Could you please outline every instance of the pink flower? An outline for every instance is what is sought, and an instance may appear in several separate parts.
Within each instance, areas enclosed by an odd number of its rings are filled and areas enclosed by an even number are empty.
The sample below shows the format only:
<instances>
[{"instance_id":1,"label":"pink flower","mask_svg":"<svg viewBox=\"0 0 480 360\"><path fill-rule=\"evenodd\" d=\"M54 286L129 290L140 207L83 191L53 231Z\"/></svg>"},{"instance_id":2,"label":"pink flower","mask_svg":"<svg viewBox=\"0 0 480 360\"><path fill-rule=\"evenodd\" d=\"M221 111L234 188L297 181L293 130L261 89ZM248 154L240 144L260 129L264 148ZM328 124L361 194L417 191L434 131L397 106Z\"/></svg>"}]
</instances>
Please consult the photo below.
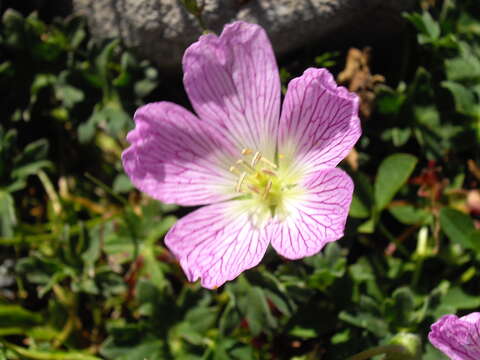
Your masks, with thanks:
<instances>
[{"instance_id":1,"label":"pink flower","mask_svg":"<svg viewBox=\"0 0 480 360\"><path fill-rule=\"evenodd\" d=\"M236 21L226 26L219 37L212 34L204 35L186 50L183 60L184 85L197 116L174 103L160 102L146 105L137 110L134 117L136 127L127 137L131 145L122 155L125 170L137 188L160 201L188 206L207 205L180 219L166 235L165 243L177 258L190 281L200 279L205 288L215 288L236 277L243 271L257 265L264 255L269 244L281 255L289 259L298 259L318 253L326 243L342 238L353 189L352 179L341 170L334 167L347 155L361 134L358 114L358 98L343 87L337 87L332 75L325 69L307 69L301 77L290 81L280 116L281 92L279 74L272 48L265 32L260 26Z\"/></svg>"},{"instance_id":2,"label":"pink flower","mask_svg":"<svg viewBox=\"0 0 480 360\"><path fill-rule=\"evenodd\" d=\"M454 315L446 315L441 318L431 326L431 330L428 336L431 343L440 350L452 360L480 360L480 313L476 312L460 318Z\"/></svg>"}]
</instances>

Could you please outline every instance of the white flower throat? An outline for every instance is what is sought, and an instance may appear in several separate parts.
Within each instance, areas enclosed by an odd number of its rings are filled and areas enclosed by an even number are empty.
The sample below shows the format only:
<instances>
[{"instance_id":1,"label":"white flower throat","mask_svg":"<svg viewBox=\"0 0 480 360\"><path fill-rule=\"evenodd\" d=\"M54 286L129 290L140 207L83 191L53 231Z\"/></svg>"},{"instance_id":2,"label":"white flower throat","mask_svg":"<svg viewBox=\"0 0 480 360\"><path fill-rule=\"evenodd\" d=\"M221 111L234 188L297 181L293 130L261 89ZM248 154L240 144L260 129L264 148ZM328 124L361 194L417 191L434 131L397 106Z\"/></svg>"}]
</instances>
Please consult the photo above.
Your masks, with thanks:
<instances>
[{"instance_id":1,"label":"white flower throat","mask_svg":"<svg viewBox=\"0 0 480 360\"><path fill-rule=\"evenodd\" d=\"M253 200L270 212L272 216L283 212L285 198L290 194L296 193L295 189L297 184L291 181L292 177L283 176L279 170L278 165L263 156L261 152L256 152L250 149L246 148L241 151L242 158L237 161L235 165L230 167L230 171L238 176L238 179L235 186L235 191Z\"/></svg>"}]
</instances>

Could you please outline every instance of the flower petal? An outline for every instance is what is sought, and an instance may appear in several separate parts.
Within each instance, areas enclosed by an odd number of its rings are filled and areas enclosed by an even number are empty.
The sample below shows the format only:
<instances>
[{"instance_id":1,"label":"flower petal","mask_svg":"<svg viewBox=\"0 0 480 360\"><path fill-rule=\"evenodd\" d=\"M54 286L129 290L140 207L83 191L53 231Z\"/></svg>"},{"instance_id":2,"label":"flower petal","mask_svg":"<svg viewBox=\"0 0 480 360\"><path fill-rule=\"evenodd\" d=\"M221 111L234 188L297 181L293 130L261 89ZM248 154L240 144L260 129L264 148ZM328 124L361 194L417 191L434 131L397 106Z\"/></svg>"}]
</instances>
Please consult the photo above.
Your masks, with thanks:
<instances>
[{"instance_id":1,"label":"flower petal","mask_svg":"<svg viewBox=\"0 0 480 360\"><path fill-rule=\"evenodd\" d=\"M189 281L195 281L200 277L202 286L211 289L219 287L227 281L234 279L242 272L257 265L263 257L269 242L265 228L255 227L251 220L251 216L248 210L249 206L243 206L243 200L234 201L215 204L201 208L180 219L171 229L166 236L165 241L166 245L178 259Z\"/></svg>"},{"instance_id":2,"label":"flower petal","mask_svg":"<svg viewBox=\"0 0 480 360\"><path fill-rule=\"evenodd\" d=\"M234 192L236 177L228 171L230 165L234 163L232 151L233 147L217 134L215 130L197 118L187 110L175 104L167 102L160 102L146 105L138 109L134 116L136 127L128 134L127 139L132 145L122 153L122 159L125 170L136 187L154 198L167 203L174 203L187 206L192 205L198 205L221 201L236 196Z\"/></svg>"},{"instance_id":3,"label":"flower petal","mask_svg":"<svg viewBox=\"0 0 480 360\"><path fill-rule=\"evenodd\" d=\"M340 169L334 168L320 171L309 177L302 186L307 192L291 200L284 206L288 214L283 221L278 219L268 228L272 233L272 245L279 254L289 259L297 259L312 255L320 251L327 243L337 240L342 237L353 193L353 183L350 177Z\"/></svg>"},{"instance_id":4,"label":"flower petal","mask_svg":"<svg viewBox=\"0 0 480 360\"><path fill-rule=\"evenodd\" d=\"M471 318L467 317L459 318L454 315L445 315L431 326L431 330L428 336L431 343L445 354L452 360L476 360L480 359L480 321L472 322L476 316Z\"/></svg>"},{"instance_id":5,"label":"flower petal","mask_svg":"<svg viewBox=\"0 0 480 360\"><path fill-rule=\"evenodd\" d=\"M325 69L317 69L311 68L306 70L302 76L290 81L283 106L280 122L278 144L281 166L289 168L293 172L303 171L310 172L325 168L334 167L346 156L358 139L361 133L360 122L358 116L359 101L356 95L344 88L337 86L331 74Z\"/></svg>"},{"instance_id":6,"label":"flower petal","mask_svg":"<svg viewBox=\"0 0 480 360\"><path fill-rule=\"evenodd\" d=\"M275 58L270 42L264 30L258 25L241 22L235 22L226 26L219 37L212 34L204 35L187 49L183 58L184 84L192 105L200 118L223 130L227 136L230 136L240 149L245 148L261 151L270 158L274 156L276 141L271 135L277 133L280 105L280 80Z\"/></svg>"},{"instance_id":7,"label":"flower petal","mask_svg":"<svg viewBox=\"0 0 480 360\"><path fill-rule=\"evenodd\" d=\"M480 327L480 312L474 312L460 318L460 320L468 322L474 324L478 324ZM479 334L479 339L480 337L480 332Z\"/></svg>"}]
</instances>

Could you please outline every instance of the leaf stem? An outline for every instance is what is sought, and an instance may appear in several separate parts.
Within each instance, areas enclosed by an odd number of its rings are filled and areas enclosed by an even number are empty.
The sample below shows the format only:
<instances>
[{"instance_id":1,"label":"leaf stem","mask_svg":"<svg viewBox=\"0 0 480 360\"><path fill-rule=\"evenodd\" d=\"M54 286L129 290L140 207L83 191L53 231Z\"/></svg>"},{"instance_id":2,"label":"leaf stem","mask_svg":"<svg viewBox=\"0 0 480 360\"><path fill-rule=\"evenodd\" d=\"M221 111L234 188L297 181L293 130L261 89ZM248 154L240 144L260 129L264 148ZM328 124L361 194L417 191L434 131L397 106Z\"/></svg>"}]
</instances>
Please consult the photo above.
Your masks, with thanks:
<instances>
[{"instance_id":1,"label":"leaf stem","mask_svg":"<svg viewBox=\"0 0 480 360\"><path fill-rule=\"evenodd\" d=\"M85 177L93 183L101 188L122 204L124 205L128 205L128 204L127 200L117 194L108 186L100 180L88 172L84 174Z\"/></svg>"},{"instance_id":2,"label":"leaf stem","mask_svg":"<svg viewBox=\"0 0 480 360\"><path fill-rule=\"evenodd\" d=\"M412 287L415 288L417 287L422 273L424 260L423 258L417 262L412 278Z\"/></svg>"},{"instance_id":3,"label":"leaf stem","mask_svg":"<svg viewBox=\"0 0 480 360\"><path fill-rule=\"evenodd\" d=\"M383 346L378 346L364 351L354 355L353 356L348 358L347 360L365 360L369 359L374 356L383 354L396 353L403 353L405 352L405 348L401 346L397 345L385 345Z\"/></svg>"},{"instance_id":4,"label":"leaf stem","mask_svg":"<svg viewBox=\"0 0 480 360\"><path fill-rule=\"evenodd\" d=\"M381 232L392 242L396 244L397 249L404 255L408 257L411 255L409 253L403 244L395 237L391 234L387 228L379 221L378 223L378 227Z\"/></svg>"},{"instance_id":5,"label":"leaf stem","mask_svg":"<svg viewBox=\"0 0 480 360\"><path fill-rule=\"evenodd\" d=\"M26 359L37 360L101 360L100 358L90 355L78 352L51 352L36 350L29 349L19 346L10 343L3 340L0 340L4 347L16 353L22 357Z\"/></svg>"}]
</instances>

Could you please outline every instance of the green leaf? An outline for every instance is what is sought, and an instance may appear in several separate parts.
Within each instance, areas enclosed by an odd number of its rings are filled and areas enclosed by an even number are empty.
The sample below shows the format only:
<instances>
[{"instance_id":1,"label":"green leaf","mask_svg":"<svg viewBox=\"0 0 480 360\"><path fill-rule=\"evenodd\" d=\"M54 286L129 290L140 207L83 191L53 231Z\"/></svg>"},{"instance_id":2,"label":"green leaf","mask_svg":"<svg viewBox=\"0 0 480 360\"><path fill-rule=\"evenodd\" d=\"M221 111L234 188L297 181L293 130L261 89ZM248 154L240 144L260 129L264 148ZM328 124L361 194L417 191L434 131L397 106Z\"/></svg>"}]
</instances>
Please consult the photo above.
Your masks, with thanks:
<instances>
[{"instance_id":1,"label":"green leaf","mask_svg":"<svg viewBox=\"0 0 480 360\"><path fill-rule=\"evenodd\" d=\"M467 215L455 209L447 207L443 207L440 212L440 222L442 229L451 241L461 244L463 247L480 250L480 244L472 244L472 233L474 233L475 229L472 219Z\"/></svg>"},{"instance_id":2,"label":"green leaf","mask_svg":"<svg viewBox=\"0 0 480 360\"><path fill-rule=\"evenodd\" d=\"M21 179L25 178L30 175L36 174L39 170L53 167L53 163L48 160L40 160L42 161L37 161L14 169L11 173L12 177Z\"/></svg>"},{"instance_id":3,"label":"green leaf","mask_svg":"<svg viewBox=\"0 0 480 360\"><path fill-rule=\"evenodd\" d=\"M72 108L75 104L80 102L84 100L84 95L83 91L71 85L65 84L57 84L55 87L55 94L57 98L62 102L64 106L68 108Z\"/></svg>"},{"instance_id":4,"label":"green leaf","mask_svg":"<svg viewBox=\"0 0 480 360\"><path fill-rule=\"evenodd\" d=\"M113 185L113 191L116 193L126 193L130 191L134 188L133 185L128 177L124 174L119 174L115 179Z\"/></svg>"},{"instance_id":5,"label":"green leaf","mask_svg":"<svg viewBox=\"0 0 480 360\"><path fill-rule=\"evenodd\" d=\"M431 344L427 343L426 346L426 351L423 357L422 356L422 360L449 360L449 358L443 353L439 350L432 346Z\"/></svg>"},{"instance_id":6,"label":"green leaf","mask_svg":"<svg viewBox=\"0 0 480 360\"><path fill-rule=\"evenodd\" d=\"M87 237L88 241L88 246L81 255L81 257L84 263L85 269L88 271L93 270L95 262L97 261L101 254L101 240L103 233L103 225L97 225L90 230Z\"/></svg>"},{"instance_id":7,"label":"green leaf","mask_svg":"<svg viewBox=\"0 0 480 360\"><path fill-rule=\"evenodd\" d=\"M415 156L401 153L397 153L389 156L382 162L378 170L376 180L374 186L374 195L376 208L379 212L386 207L394 197L399 190L406 182L412 173L418 160Z\"/></svg>"},{"instance_id":8,"label":"green leaf","mask_svg":"<svg viewBox=\"0 0 480 360\"><path fill-rule=\"evenodd\" d=\"M386 140L386 141L390 140L393 144L394 146L399 147L404 145L407 143L411 136L412 132L411 128L407 127L405 128L393 127L387 129L383 132L381 136L382 140Z\"/></svg>"},{"instance_id":9,"label":"green leaf","mask_svg":"<svg viewBox=\"0 0 480 360\"><path fill-rule=\"evenodd\" d=\"M297 325L289 331L289 335L305 339L315 338L319 335L318 334L315 329L302 327L302 326Z\"/></svg>"},{"instance_id":10,"label":"green leaf","mask_svg":"<svg viewBox=\"0 0 480 360\"><path fill-rule=\"evenodd\" d=\"M24 358L29 359L54 360L101 360L100 358L84 353L77 352L71 351L72 352L52 351L45 351L34 349L29 349L19 346L3 342L3 343L7 348L12 350L20 355Z\"/></svg>"},{"instance_id":11,"label":"green leaf","mask_svg":"<svg viewBox=\"0 0 480 360\"><path fill-rule=\"evenodd\" d=\"M200 11L200 9L197 3L197 0L181 0L181 1L187 10L194 15L198 15Z\"/></svg>"},{"instance_id":12,"label":"green leaf","mask_svg":"<svg viewBox=\"0 0 480 360\"><path fill-rule=\"evenodd\" d=\"M18 163L23 163L21 164L29 163L33 161L40 160L44 159L47 156L49 148L49 144L47 139L40 139L28 144L23 151L20 158L15 160Z\"/></svg>"},{"instance_id":13,"label":"green leaf","mask_svg":"<svg viewBox=\"0 0 480 360\"><path fill-rule=\"evenodd\" d=\"M462 12L458 21L458 31L462 33L476 35L480 35L480 24L477 18L473 17L472 15L467 12Z\"/></svg>"},{"instance_id":14,"label":"green leaf","mask_svg":"<svg viewBox=\"0 0 480 360\"><path fill-rule=\"evenodd\" d=\"M232 294L236 302L237 307L240 313L247 321L249 329L253 336L257 336L263 331L270 329L278 324L276 322L271 312L268 304L266 295L263 289L257 286L252 286L244 277L240 277L231 287L233 289Z\"/></svg>"},{"instance_id":15,"label":"green leaf","mask_svg":"<svg viewBox=\"0 0 480 360\"><path fill-rule=\"evenodd\" d=\"M453 287L448 290L446 295L442 299L442 303L446 304L449 306L453 306L456 310L465 309L475 309L480 307L480 299L478 296L474 296L467 294L459 287Z\"/></svg>"},{"instance_id":16,"label":"green leaf","mask_svg":"<svg viewBox=\"0 0 480 360\"><path fill-rule=\"evenodd\" d=\"M339 319L344 321L352 325L362 328L366 329L374 334L379 337L385 337L388 333L388 326L387 322L383 319L375 315L366 312L362 312L356 315L349 314L345 311L341 311L339 315Z\"/></svg>"},{"instance_id":17,"label":"green leaf","mask_svg":"<svg viewBox=\"0 0 480 360\"><path fill-rule=\"evenodd\" d=\"M423 11L422 15L418 13L406 14L405 16L417 29L421 33L418 35L419 43L422 44L429 43L433 42L439 38L440 34L440 27L438 23L434 20L428 11Z\"/></svg>"},{"instance_id":18,"label":"green leaf","mask_svg":"<svg viewBox=\"0 0 480 360\"><path fill-rule=\"evenodd\" d=\"M375 219L372 217L360 225L357 229L359 233L361 233L370 234L374 232L375 228Z\"/></svg>"},{"instance_id":19,"label":"green leaf","mask_svg":"<svg viewBox=\"0 0 480 360\"><path fill-rule=\"evenodd\" d=\"M94 109L94 111L87 121L83 123L78 126L78 137L80 142L83 143L89 142L95 136L96 130L97 125L103 122L106 122L106 116L103 111L104 110Z\"/></svg>"},{"instance_id":20,"label":"green leaf","mask_svg":"<svg viewBox=\"0 0 480 360\"><path fill-rule=\"evenodd\" d=\"M0 235L3 237L12 237L14 233L13 229L17 222L15 211L14 200L12 196L8 193L4 191L0 191Z\"/></svg>"},{"instance_id":21,"label":"green leaf","mask_svg":"<svg viewBox=\"0 0 480 360\"><path fill-rule=\"evenodd\" d=\"M352 203L350 209L350 216L357 218L367 218L371 213L371 209L373 205L373 190L370 181L366 175L360 172L356 172L356 173L352 175L355 185L354 194L352 199Z\"/></svg>"},{"instance_id":22,"label":"green leaf","mask_svg":"<svg viewBox=\"0 0 480 360\"><path fill-rule=\"evenodd\" d=\"M43 320L41 315L32 312L25 309L20 306L16 305L4 305L0 304L0 328L5 327L29 327L41 324Z\"/></svg>"},{"instance_id":23,"label":"green leaf","mask_svg":"<svg viewBox=\"0 0 480 360\"><path fill-rule=\"evenodd\" d=\"M385 86L385 87L380 88L381 90L379 94L377 95L376 104L378 111L382 114L398 114L406 100L407 100L407 96L403 93L401 89L394 90Z\"/></svg>"},{"instance_id":24,"label":"green leaf","mask_svg":"<svg viewBox=\"0 0 480 360\"><path fill-rule=\"evenodd\" d=\"M402 287L395 290L392 295L391 298L387 299L387 312L392 319L399 325L406 327L408 327L414 319L415 313L415 304L414 295L411 289L407 287Z\"/></svg>"},{"instance_id":25,"label":"green leaf","mask_svg":"<svg viewBox=\"0 0 480 360\"><path fill-rule=\"evenodd\" d=\"M403 205L399 206L393 206L389 208L389 212L400 222L404 224L413 225L417 225L425 223L430 216L428 212L423 209L416 208L411 205Z\"/></svg>"},{"instance_id":26,"label":"green leaf","mask_svg":"<svg viewBox=\"0 0 480 360\"><path fill-rule=\"evenodd\" d=\"M266 324L266 320L271 316L270 312L266 298L262 289L258 287L254 287L250 289L248 297L249 301L246 311L246 318L248 322L251 331L253 335L258 335L262 331Z\"/></svg>"},{"instance_id":27,"label":"green leaf","mask_svg":"<svg viewBox=\"0 0 480 360\"><path fill-rule=\"evenodd\" d=\"M477 57L472 54L466 54L463 56L445 60L445 71L446 71L448 80L453 81L471 81L476 79L480 77L480 61Z\"/></svg>"},{"instance_id":28,"label":"green leaf","mask_svg":"<svg viewBox=\"0 0 480 360\"><path fill-rule=\"evenodd\" d=\"M422 341L420 335L410 333L400 332L392 338L389 342L390 344L400 346L403 348L403 351L397 352L388 353L384 359L385 360L422 360Z\"/></svg>"},{"instance_id":29,"label":"green leaf","mask_svg":"<svg viewBox=\"0 0 480 360\"><path fill-rule=\"evenodd\" d=\"M109 134L115 137L118 137L122 135L122 133L130 123L130 117L123 109L119 103L112 103L107 106L102 110L106 118L107 122L107 127Z\"/></svg>"},{"instance_id":30,"label":"green leaf","mask_svg":"<svg viewBox=\"0 0 480 360\"><path fill-rule=\"evenodd\" d=\"M315 289L324 290L330 286L337 278L341 278L344 274L346 270L346 259L342 250L336 243L329 243L322 252L314 256L305 259L305 262L315 267L314 273L308 278L307 283Z\"/></svg>"},{"instance_id":31,"label":"green leaf","mask_svg":"<svg viewBox=\"0 0 480 360\"><path fill-rule=\"evenodd\" d=\"M451 81L443 81L441 84L442 86L450 91L454 99L455 105L456 110L460 113L468 116L472 116L480 118L480 105L473 92L461 84Z\"/></svg>"},{"instance_id":32,"label":"green leaf","mask_svg":"<svg viewBox=\"0 0 480 360\"><path fill-rule=\"evenodd\" d=\"M117 39L111 41L102 49L100 53L95 60L96 70L102 81L102 86L109 87L109 67L108 65L112 58L113 54L115 50L121 42Z\"/></svg>"},{"instance_id":33,"label":"green leaf","mask_svg":"<svg viewBox=\"0 0 480 360\"><path fill-rule=\"evenodd\" d=\"M153 336L148 331L144 323L138 323L140 324L122 326L109 328L111 335L102 345L100 353L108 359L123 360L162 360L166 358L165 349L165 342L157 336Z\"/></svg>"},{"instance_id":34,"label":"green leaf","mask_svg":"<svg viewBox=\"0 0 480 360\"><path fill-rule=\"evenodd\" d=\"M363 203L362 202L358 196L354 195L351 202L349 216L353 217L354 218L367 218L370 214L370 209Z\"/></svg>"}]
</instances>

